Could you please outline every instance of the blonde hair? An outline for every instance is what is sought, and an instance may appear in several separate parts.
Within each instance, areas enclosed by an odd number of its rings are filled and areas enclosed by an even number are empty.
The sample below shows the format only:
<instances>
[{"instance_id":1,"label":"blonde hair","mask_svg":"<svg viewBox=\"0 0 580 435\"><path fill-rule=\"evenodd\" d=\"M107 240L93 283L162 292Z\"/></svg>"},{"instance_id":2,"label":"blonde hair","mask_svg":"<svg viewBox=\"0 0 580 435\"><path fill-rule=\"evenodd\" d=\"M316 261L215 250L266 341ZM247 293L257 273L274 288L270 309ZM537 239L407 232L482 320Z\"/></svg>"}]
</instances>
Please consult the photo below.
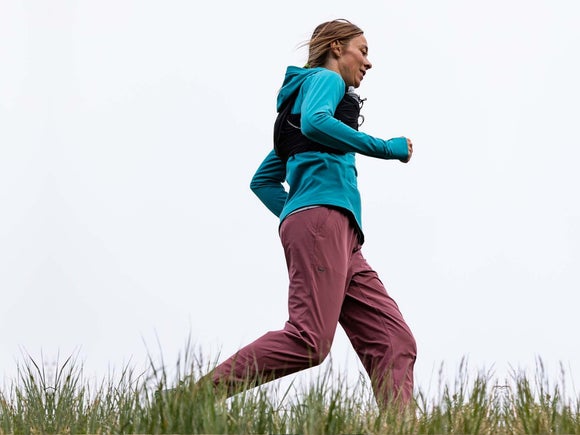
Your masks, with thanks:
<instances>
[{"instance_id":1,"label":"blonde hair","mask_svg":"<svg viewBox=\"0 0 580 435\"><path fill-rule=\"evenodd\" d=\"M335 41L344 46L352 39L364 33L360 28L349 21L345 19L338 19L326 22L317 26L314 31L310 40L301 45L309 48L308 60L305 66L307 68L319 67L324 65L328 57L331 47L331 43Z\"/></svg>"}]
</instances>

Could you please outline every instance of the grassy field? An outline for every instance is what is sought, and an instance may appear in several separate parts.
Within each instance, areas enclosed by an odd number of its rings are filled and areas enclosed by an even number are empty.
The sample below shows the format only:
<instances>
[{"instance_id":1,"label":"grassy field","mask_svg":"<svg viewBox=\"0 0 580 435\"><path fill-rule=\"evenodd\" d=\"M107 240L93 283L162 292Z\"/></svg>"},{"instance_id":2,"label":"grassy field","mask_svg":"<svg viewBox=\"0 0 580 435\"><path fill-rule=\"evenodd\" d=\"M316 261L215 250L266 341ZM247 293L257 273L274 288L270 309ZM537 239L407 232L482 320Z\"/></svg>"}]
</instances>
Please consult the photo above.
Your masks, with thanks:
<instances>
[{"instance_id":1,"label":"grassy field","mask_svg":"<svg viewBox=\"0 0 580 435\"><path fill-rule=\"evenodd\" d=\"M356 385L348 386L330 368L309 385L291 385L283 391L277 391L275 382L225 400L208 385L204 385L192 392L192 385L209 367L190 351L170 371L177 374L169 375L167 369L151 364L143 374L127 367L94 385L84 379L82 368L73 356L61 362L48 374L43 363L27 357L18 368L18 376L0 392L0 434L103 434L195 433L216 434L377 434L580 434L580 398L565 397L563 381L551 384L539 360L535 374L513 372L507 380L498 383L489 372L470 375L466 364L462 364L453 382L441 384L436 394L428 396L422 391L416 391L414 403L403 413L397 408L378 410L364 375Z\"/></svg>"}]
</instances>

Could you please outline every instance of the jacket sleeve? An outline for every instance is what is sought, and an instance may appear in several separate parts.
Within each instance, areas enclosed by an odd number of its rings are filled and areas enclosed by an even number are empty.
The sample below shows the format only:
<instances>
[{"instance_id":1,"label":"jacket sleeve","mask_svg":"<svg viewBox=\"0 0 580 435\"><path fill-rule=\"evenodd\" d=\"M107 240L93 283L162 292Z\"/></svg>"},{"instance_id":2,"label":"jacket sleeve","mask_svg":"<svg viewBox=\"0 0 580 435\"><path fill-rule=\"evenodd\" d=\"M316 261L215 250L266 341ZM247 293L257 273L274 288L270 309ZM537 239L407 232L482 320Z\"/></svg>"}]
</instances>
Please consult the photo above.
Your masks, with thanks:
<instances>
[{"instance_id":1,"label":"jacket sleeve","mask_svg":"<svg viewBox=\"0 0 580 435\"><path fill-rule=\"evenodd\" d=\"M285 165L272 150L266 157L257 170L252 179L250 185L251 190L255 193L265 206L274 214L279 217L285 204L288 194L285 189L283 184L286 177L286 170Z\"/></svg>"},{"instance_id":2,"label":"jacket sleeve","mask_svg":"<svg viewBox=\"0 0 580 435\"><path fill-rule=\"evenodd\" d=\"M408 157L407 141L405 137L399 137L387 140L377 138L352 128L333 117L336 108L340 101L344 97L346 85L340 75L332 71L328 70L309 76L302 85L302 101L300 107L302 133L308 138L314 141L343 152L352 152L383 159L404 159Z\"/></svg>"}]
</instances>

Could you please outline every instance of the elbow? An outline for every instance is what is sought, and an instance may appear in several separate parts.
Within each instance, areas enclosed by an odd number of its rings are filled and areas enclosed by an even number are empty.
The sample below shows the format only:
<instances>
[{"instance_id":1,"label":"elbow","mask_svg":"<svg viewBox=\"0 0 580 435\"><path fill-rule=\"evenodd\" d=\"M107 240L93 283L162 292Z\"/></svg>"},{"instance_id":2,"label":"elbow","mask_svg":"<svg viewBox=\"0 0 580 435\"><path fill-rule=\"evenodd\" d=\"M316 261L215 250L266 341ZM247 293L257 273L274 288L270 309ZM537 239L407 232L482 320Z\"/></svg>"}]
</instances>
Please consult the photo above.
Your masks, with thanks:
<instances>
[{"instance_id":1,"label":"elbow","mask_svg":"<svg viewBox=\"0 0 580 435\"><path fill-rule=\"evenodd\" d=\"M258 191L261 185L258 180L254 177L251 181L249 186L251 191L255 193Z\"/></svg>"},{"instance_id":2,"label":"elbow","mask_svg":"<svg viewBox=\"0 0 580 435\"><path fill-rule=\"evenodd\" d=\"M310 123L306 122L302 122L300 128L301 126L301 133L306 137L309 139L313 139L311 137L313 133L315 131L313 127Z\"/></svg>"},{"instance_id":3,"label":"elbow","mask_svg":"<svg viewBox=\"0 0 580 435\"><path fill-rule=\"evenodd\" d=\"M265 188L272 187L272 183L260 177L254 177L251 181L249 186L251 191L258 196L259 196L260 192Z\"/></svg>"},{"instance_id":4,"label":"elbow","mask_svg":"<svg viewBox=\"0 0 580 435\"><path fill-rule=\"evenodd\" d=\"M300 126L302 134L307 138L316 142L319 137L320 128L318 126L321 120L321 115L315 115L311 117L302 117Z\"/></svg>"}]
</instances>

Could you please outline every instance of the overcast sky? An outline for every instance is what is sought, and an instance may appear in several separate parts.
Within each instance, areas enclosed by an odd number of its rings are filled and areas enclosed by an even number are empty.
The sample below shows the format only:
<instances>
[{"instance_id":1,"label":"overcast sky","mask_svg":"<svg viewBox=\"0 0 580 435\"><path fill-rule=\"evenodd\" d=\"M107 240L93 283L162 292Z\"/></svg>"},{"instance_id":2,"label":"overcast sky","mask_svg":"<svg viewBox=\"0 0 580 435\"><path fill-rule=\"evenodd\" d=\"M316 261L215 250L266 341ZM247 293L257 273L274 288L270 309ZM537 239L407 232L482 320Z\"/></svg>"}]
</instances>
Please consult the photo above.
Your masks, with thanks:
<instances>
[{"instance_id":1,"label":"overcast sky","mask_svg":"<svg viewBox=\"0 0 580 435\"><path fill-rule=\"evenodd\" d=\"M417 384L425 387L442 362L454 368L464 356L476 368L494 366L501 377L512 367L533 367L538 356L554 370L561 362L580 378L579 310L580 296L580 202L578 198L580 147L580 5L575 0L399 1L363 2L296 0L293 4L261 1L0 1L0 367L4 376L12 377L23 350L48 360L78 353L88 372L100 374L131 361L141 368L160 343L167 365L176 360L188 337L208 355L222 359L268 330L281 328L286 318L287 274L277 231L278 221L249 190L250 178L270 148L276 96L287 65L304 65L307 52L299 47L321 21L346 17L364 29L373 66L358 91L366 99L364 132L385 138L404 135L413 139L415 153L409 165L360 156L357 160L366 240L363 252L400 306L418 341ZM340 327L331 353L336 364L353 374L361 368Z\"/></svg>"}]
</instances>

